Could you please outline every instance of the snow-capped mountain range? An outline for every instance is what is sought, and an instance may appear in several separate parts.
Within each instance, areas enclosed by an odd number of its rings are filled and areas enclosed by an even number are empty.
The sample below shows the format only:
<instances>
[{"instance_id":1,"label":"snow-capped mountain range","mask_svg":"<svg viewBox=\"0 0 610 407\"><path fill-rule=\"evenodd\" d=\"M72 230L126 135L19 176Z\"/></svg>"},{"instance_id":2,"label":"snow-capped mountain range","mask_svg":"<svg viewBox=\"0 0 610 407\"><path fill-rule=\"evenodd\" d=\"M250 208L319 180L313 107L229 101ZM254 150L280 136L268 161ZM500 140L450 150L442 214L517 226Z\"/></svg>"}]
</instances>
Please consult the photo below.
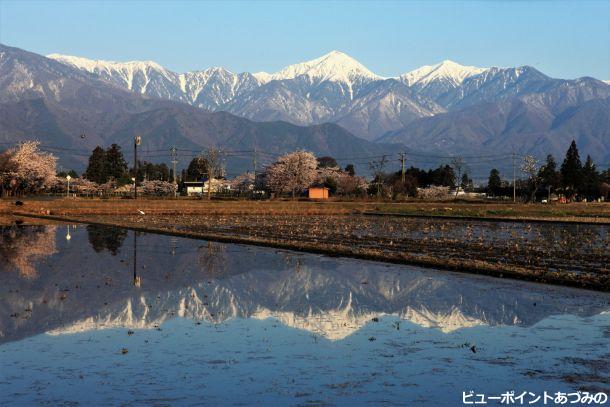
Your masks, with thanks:
<instances>
[{"instance_id":1,"label":"snow-capped mountain range","mask_svg":"<svg viewBox=\"0 0 610 407\"><path fill-rule=\"evenodd\" d=\"M181 73L172 72L152 61L115 62L52 54L47 57L95 75L104 80L129 90L148 96L175 100L213 111L225 111L257 121L283 120L298 125L308 125L335 122L361 138L371 140L402 129L417 119L430 117L479 103L530 93L533 87L547 86L554 81L567 82L550 78L531 67L506 68L465 66L449 60L433 65L427 65L391 78L386 78L374 73L352 57L340 51L332 51L316 59L288 66L274 73L234 73L224 68L216 67L200 71ZM610 95L607 90L601 97ZM606 87L600 80L598 86Z\"/></svg>"},{"instance_id":2,"label":"snow-capped mountain range","mask_svg":"<svg viewBox=\"0 0 610 407\"><path fill-rule=\"evenodd\" d=\"M286 67L277 72L237 73L218 67L193 72L175 73L152 61L113 62L58 55L43 56L0 44L0 142L11 142L40 134L55 145L73 148L84 143L77 134L88 133L87 148L114 142L127 146L131 134L137 132L146 138L148 148L167 148L173 144L190 149L219 145L239 149L255 148L278 154L300 148L310 149L314 154L361 157L402 151L445 156L455 154L495 154L499 151L512 151L544 158L548 153L561 158L574 138L581 151L603 165L610 161L610 86L606 82L587 77L570 80L552 78L530 66L502 68L465 66L447 60L392 77L381 77L345 53L333 51L319 58ZM429 161L418 163L411 164L428 167L438 165Z\"/></svg>"},{"instance_id":3,"label":"snow-capped mountain range","mask_svg":"<svg viewBox=\"0 0 610 407\"><path fill-rule=\"evenodd\" d=\"M194 72L175 73L152 61L119 62L87 59L80 57L52 54L48 57L97 76L116 85L141 94L184 102L213 111L224 110L248 118L261 121L282 120L301 125L336 122L360 137L372 139L388 131L401 128L413 119L430 116L446 111L443 107L425 97L427 89L439 94L439 86L446 91L461 85L466 78L479 74L486 69L459 65L451 61L444 61L436 65L423 67L393 78L385 78L372 72L358 61L344 53L337 51L333 51L313 60L288 66L275 73L234 73L224 68L216 67Z\"/></svg>"},{"instance_id":4,"label":"snow-capped mountain range","mask_svg":"<svg viewBox=\"0 0 610 407\"><path fill-rule=\"evenodd\" d=\"M129 90L145 95L184 102L211 110L215 110L227 103L239 95L260 86L264 83L251 74L247 73L235 74L223 68L214 67L201 71L178 74L168 70L153 61L141 61L119 62L99 60L91 60L84 58L53 54L48 57L68 65L96 75L102 79Z\"/></svg>"},{"instance_id":5,"label":"snow-capped mountain range","mask_svg":"<svg viewBox=\"0 0 610 407\"><path fill-rule=\"evenodd\" d=\"M399 76L399 79L410 86L417 85L424 86L437 81L447 81L457 88L467 78L481 73L487 69L470 66L462 66L450 60L445 60L435 65L424 66Z\"/></svg>"}]
</instances>

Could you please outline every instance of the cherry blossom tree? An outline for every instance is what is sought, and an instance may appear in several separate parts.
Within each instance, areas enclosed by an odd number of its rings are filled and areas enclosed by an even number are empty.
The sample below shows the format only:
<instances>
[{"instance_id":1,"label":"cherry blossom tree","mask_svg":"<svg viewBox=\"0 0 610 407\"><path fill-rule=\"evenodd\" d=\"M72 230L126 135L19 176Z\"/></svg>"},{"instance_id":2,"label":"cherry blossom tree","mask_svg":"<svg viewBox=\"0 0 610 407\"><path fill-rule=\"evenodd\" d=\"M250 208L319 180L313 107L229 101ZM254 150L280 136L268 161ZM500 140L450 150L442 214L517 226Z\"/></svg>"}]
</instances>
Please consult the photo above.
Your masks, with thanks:
<instances>
[{"instance_id":1,"label":"cherry blossom tree","mask_svg":"<svg viewBox=\"0 0 610 407\"><path fill-rule=\"evenodd\" d=\"M366 191L368 187L368 184L364 177L352 175L348 173L342 173L337 180L337 193L340 195L352 195L357 193Z\"/></svg>"},{"instance_id":2,"label":"cherry blossom tree","mask_svg":"<svg viewBox=\"0 0 610 407\"><path fill-rule=\"evenodd\" d=\"M151 180L141 182L143 193L147 195L160 196L173 196L177 189L177 185L172 182L163 181L157 180Z\"/></svg>"},{"instance_id":3,"label":"cherry blossom tree","mask_svg":"<svg viewBox=\"0 0 610 407\"><path fill-rule=\"evenodd\" d=\"M56 166L57 158L53 155L39 150L40 142L36 141L25 141L15 148L9 150L2 157L2 166L0 166L0 180L4 188L9 187L13 194L21 194L31 192L36 192L54 185L56 181Z\"/></svg>"},{"instance_id":4,"label":"cherry blossom tree","mask_svg":"<svg viewBox=\"0 0 610 407\"><path fill-rule=\"evenodd\" d=\"M419 189L418 191L418 195L421 199L426 200L435 200L448 199L450 192L450 188L445 186L428 186L430 187Z\"/></svg>"},{"instance_id":5,"label":"cherry blossom tree","mask_svg":"<svg viewBox=\"0 0 610 407\"><path fill-rule=\"evenodd\" d=\"M254 174L250 173L249 171L238 176L231 180L231 189L241 193L247 192L252 190L254 185L255 180L254 178Z\"/></svg>"},{"instance_id":6,"label":"cherry blossom tree","mask_svg":"<svg viewBox=\"0 0 610 407\"><path fill-rule=\"evenodd\" d=\"M367 186L366 180L362 177L353 175L337 167L318 167L317 172L316 183L323 184L327 183L331 179L336 186L336 193L342 195L350 195L359 190L362 191L366 190Z\"/></svg>"},{"instance_id":7,"label":"cherry blossom tree","mask_svg":"<svg viewBox=\"0 0 610 407\"><path fill-rule=\"evenodd\" d=\"M315 157L312 153L304 151L297 151L282 156L273 164L267 168L266 175L266 182L269 189L276 193L280 193L291 192L293 198L298 193L309 187L315 181L317 174L316 169L317 165L317 161Z\"/></svg>"},{"instance_id":8,"label":"cherry blossom tree","mask_svg":"<svg viewBox=\"0 0 610 407\"><path fill-rule=\"evenodd\" d=\"M71 181L71 186L78 194L91 195L97 195L99 192L99 185L96 183L85 178L81 177L82 178L76 178Z\"/></svg>"},{"instance_id":9,"label":"cherry blossom tree","mask_svg":"<svg viewBox=\"0 0 610 407\"><path fill-rule=\"evenodd\" d=\"M106 183L100 184L98 187L98 193L104 196L109 196L113 194L117 186L117 184L115 180L111 178Z\"/></svg>"}]
</instances>

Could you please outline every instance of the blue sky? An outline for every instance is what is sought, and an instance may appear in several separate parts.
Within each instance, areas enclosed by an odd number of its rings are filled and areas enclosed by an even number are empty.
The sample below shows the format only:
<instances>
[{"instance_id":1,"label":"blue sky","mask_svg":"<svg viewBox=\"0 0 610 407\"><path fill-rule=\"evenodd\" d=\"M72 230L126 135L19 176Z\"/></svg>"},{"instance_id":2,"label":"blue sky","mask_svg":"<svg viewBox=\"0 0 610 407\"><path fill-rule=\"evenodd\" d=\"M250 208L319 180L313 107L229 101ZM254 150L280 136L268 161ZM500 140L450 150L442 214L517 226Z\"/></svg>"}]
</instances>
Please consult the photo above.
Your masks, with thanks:
<instances>
[{"instance_id":1,"label":"blue sky","mask_svg":"<svg viewBox=\"0 0 610 407\"><path fill-rule=\"evenodd\" d=\"M380 75L393 76L423 65L450 59L466 65L487 66L531 65L554 77L571 78L587 75L610 80L610 1L603 0L590 2L517 1L503 2L483 1L461 2L456 1L330 2L221 2L67 1L24 1L0 0L0 42L42 54L59 53L109 60L154 60L170 69L180 72L222 66L235 71L275 71L286 65L314 58L334 49L346 52Z\"/></svg>"}]
</instances>

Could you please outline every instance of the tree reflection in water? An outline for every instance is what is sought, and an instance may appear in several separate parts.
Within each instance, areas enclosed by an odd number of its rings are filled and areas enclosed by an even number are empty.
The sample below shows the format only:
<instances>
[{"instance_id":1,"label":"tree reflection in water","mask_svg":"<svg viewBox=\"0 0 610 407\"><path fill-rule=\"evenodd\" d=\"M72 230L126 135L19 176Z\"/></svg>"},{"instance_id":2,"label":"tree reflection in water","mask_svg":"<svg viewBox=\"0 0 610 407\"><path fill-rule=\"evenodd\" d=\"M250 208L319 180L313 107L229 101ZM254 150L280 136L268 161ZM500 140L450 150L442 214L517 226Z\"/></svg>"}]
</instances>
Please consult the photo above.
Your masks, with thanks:
<instances>
[{"instance_id":1,"label":"tree reflection in water","mask_svg":"<svg viewBox=\"0 0 610 407\"><path fill-rule=\"evenodd\" d=\"M37 278L38 274L34 266L39 261L57 252L56 243L56 226L11 226L9 227L0 227L0 265L5 265L9 267L0 267L0 269L12 270L16 269L21 277L29 279Z\"/></svg>"},{"instance_id":2,"label":"tree reflection in water","mask_svg":"<svg viewBox=\"0 0 610 407\"><path fill-rule=\"evenodd\" d=\"M127 236L127 230L118 228L99 225L88 225L87 228L89 241L93 249L98 253L106 250L113 255L117 255Z\"/></svg>"}]
</instances>

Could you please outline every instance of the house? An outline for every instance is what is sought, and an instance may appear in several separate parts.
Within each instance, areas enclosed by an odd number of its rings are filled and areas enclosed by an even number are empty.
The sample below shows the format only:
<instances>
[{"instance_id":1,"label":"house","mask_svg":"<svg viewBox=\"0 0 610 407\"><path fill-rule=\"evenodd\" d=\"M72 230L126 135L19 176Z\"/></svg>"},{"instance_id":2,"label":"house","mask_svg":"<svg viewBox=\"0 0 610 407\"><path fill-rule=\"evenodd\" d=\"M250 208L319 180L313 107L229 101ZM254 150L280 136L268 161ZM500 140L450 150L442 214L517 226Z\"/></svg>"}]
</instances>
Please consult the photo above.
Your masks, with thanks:
<instances>
[{"instance_id":1,"label":"house","mask_svg":"<svg viewBox=\"0 0 610 407\"><path fill-rule=\"evenodd\" d=\"M188 181L184 182L184 184L185 189L186 187L186 192L187 196L193 196L202 195L204 183L201 181Z\"/></svg>"},{"instance_id":2,"label":"house","mask_svg":"<svg viewBox=\"0 0 610 407\"><path fill-rule=\"evenodd\" d=\"M328 199L329 195L329 188L325 187L310 187L308 190L308 197L311 199Z\"/></svg>"},{"instance_id":3,"label":"house","mask_svg":"<svg viewBox=\"0 0 610 407\"><path fill-rule=\"evenodd\" d=\"M209 192L213 193L213 194L221 192L231 192L231 187L230 182L224 179L211 179L211 184L209 180L201 181L187 181L183 183L186 188L187 196L198 196L207 194ZM208 188L211 188L211 191L208 191Z\"/></svg>"}]
</instances>

